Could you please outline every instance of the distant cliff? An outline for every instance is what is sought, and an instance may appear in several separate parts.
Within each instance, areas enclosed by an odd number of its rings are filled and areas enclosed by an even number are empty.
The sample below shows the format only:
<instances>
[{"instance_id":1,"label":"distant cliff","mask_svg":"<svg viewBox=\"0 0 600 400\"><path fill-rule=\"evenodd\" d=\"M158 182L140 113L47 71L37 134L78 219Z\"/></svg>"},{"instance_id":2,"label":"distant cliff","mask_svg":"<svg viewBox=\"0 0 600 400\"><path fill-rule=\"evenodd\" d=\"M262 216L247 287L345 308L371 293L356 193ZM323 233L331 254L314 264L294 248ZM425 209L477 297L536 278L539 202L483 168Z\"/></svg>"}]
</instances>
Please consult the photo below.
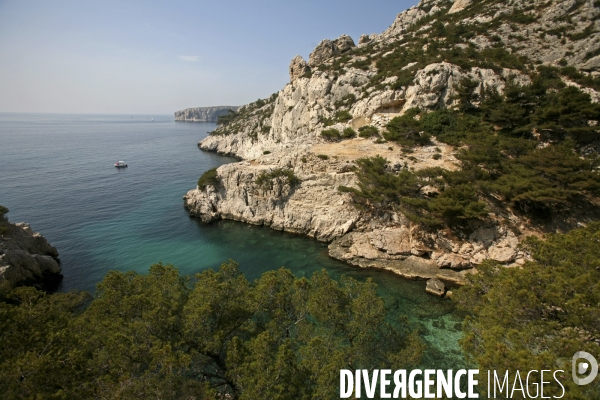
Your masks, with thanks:
<instances>
[{"instance_id":1,"label":"distant cliff","mask_svg":"<svg viewBox=\"0 0 600 400\"><path fill-rule=\"evenodd\" d=\"M204 107L190 108L175 112L175 121L198 122L216 122L218 117L219 116L227 114L228 110L236 111L240 106L215 106L213 107Z\"/></svg>"}]
</instances>

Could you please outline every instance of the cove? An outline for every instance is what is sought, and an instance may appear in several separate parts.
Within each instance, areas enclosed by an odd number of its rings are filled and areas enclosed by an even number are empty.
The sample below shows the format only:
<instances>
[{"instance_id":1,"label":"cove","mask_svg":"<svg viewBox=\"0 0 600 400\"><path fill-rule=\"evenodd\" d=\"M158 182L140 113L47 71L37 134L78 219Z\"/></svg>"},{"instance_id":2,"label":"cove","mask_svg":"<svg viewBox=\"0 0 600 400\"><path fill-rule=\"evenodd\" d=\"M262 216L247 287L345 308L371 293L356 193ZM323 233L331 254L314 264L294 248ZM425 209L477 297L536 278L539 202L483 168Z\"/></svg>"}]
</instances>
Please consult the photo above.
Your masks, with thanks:
<instances>
[{"instance_id":1,"label":"cove","mask_svg":"<svg viewBox=\"0 0 600 400\"><path fill-rule=\"evenodd\" d=\"M197 150L197 142L215 128L215 124L174 122L173 116L0 114L0 171L0 203L10 209L8 216L12 222L25 221L42 234L59 250L64 276L61 290L85 290L93 292L96 285L109 270L146 272L150 265L159 261L176 265L182 274L192 274L207 268L218 268L221 262L231 258L240 263L240 268L251 281L264 272L286 266L298 276L310 276L313 272L325 268L334 278L345 274L360 280L373 278L395 319L405 315L429 345L422 367L446 369L464 368L465 362L458 344L462 319L449 300L436 298L424 292L425 282L406 280L386 271L360 269L329 258L326 244L309 238L231 221L221 221L207 225L189 217L183 206L182 196L195 185L199 176L206 170L236 160ZM130 166L118 171L112 164L122 159Z\"/></svg>"}]
</instances>

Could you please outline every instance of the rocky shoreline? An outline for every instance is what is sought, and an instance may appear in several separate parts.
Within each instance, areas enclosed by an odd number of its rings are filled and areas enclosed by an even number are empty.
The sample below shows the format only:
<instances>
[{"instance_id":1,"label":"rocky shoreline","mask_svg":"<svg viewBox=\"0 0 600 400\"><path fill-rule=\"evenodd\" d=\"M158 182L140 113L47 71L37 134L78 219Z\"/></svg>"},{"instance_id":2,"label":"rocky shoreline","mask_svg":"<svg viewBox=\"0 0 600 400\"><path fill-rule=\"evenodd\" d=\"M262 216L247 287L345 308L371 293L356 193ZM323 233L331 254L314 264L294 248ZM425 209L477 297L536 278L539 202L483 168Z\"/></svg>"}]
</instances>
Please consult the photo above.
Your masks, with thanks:
<instances>
[{"instance_id":1,"label":"rocky shoreline","mask_svg":"<svg viewBox=\"0 0 600 400\"><path fill-rule=\"evenodd\" d=\"M51 246L43 236L33 231L27 223L11 223L4 217L0 217L0 225L4 228L0 238L0 289L9 290L18 286L28 285L50 290L56 287L62 279L59 255L55 247Z\"/></svg>"},{"instance_id":2,"label":"rocky shoreline","mask_svg":"<svg viewBox=\"0 0 600 400\"><path fill-rule=\"evenodd\" d=\"M255 159L221 166L217 169L220 185L190 190L184 197L184 204L191 214L207 223L221 219L228 219L304 235L329 243L329 256L360 268L375 268L388 270L408 279L439 280L437 295L443 295L448 287L466 284L466 274L476 272L476 266L488 258L513 266L523 265L528 256L518 249L519 239L513 231L501 225L483 225L474 229L469 237L457 238L445 231L432 232L412 223L401 214L387 215L373 218L356 210L349 195L337 191L338 186L356 186L355 173L347 171L349 162L323 160L311 153L285 154L279 152ZM273 182L272 188L264 189L255 184L257 177L264 171L271 171L282 167L291 166L301 182L292 187L283 180Z\"/></svg>"},{"instance_id":3,"label":"rocky shoreline","mask_svg":"<svg viewBox=\"0 0 600 400\"><path fill-rule=\"evenodd\" d=\"M400 213L371 214L356 208L350 195L338 190L339 186L359 188L355 172L356 160L365 157L385 156L390 170L437 168L452 171L462 168L455 155L461 149L433 140L431 144L408 149L394 142L362 137L339 141L327 141L320 135L324 129L357 130L368 125L383 131L389 121L410 109L433 110L456 107L459 82L466 79L473 83L477 96L486 87L502 95L508 84L530 85L530 76L516 69L471 67L465 68L442 59L423 65L413 62L401 68L414 77L403 83L395 75L377 82L378 72L372 59L386 57L394 52L392 44L400 48L408 42L409 32L416 26L414 35L431 28L435 16L457 14L464 24L484 24L527 5L523 2L497 5L497 13L493 16L469 13L469 7L478 8L474 2L460 0L451 5L438 0L422 0L418 5L399 14L390 28L381 34L362 35L357 46L348 35L321 42L310 55L308 62L298 55L291 62L289 69L290 81L280 92L263 101L243 106L238 110L239 121L227 127L221 126L198 144L200 149L238 157L243 161L219 167L216 172L218 184L194 188L184 196L185 206L192 215L208 222L224 218L301 234L329 243L329 255L358 267L387 269L407 278L428 280L428 292L444 296L447 286L466 284L466 274L476 273L478 265L487 260L493 260L508 267L522 266L530 256L518 247L523 237L538 233L524 217L514 213L507 207L490 205L490 212L484 221L472 221L459 230L442 229L436 232L414 223ZM518 55L546 65L582 65L595 71L600 64L600 57L584 59L584 47L592 38L584 35L576 42L566 44L549 35L538 35L536 29L555 23L557 16L568 14L577 25L574 29L583 31L586 24L584 15L598 12L587 3L578 8L570 7L564 2L544 2L545 10L540 19L527 26L529 37L528 46L516 46L520 39L509 23L503 23L494 31L472 37L469 41L476 49L492 48L495 44L488 37L514 47ZM267 187L256 182L260 176L286 170L299 180L291 185L285 178L274 178ZM584 88L595 103L600 99L598 92L590 88ZM435 195L427 185L420 189L423 196ZM566 52L570 58L561 60L556 54ZM460 44L455 47L460 51L467 45ZM568 78L560 77L568 85L572 85Z\"/></svg>"}]
</instances>

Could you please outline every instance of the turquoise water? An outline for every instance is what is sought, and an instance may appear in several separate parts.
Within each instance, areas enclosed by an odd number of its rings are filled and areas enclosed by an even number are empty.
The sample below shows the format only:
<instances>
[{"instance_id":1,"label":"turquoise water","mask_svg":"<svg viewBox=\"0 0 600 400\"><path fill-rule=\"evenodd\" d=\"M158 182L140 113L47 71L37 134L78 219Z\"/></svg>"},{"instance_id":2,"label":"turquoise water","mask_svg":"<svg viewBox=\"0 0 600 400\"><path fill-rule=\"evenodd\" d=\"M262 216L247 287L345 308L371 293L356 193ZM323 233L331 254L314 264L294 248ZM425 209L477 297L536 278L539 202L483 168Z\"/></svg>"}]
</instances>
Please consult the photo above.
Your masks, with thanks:
<instances>
[{"instance_id":1,"label":"turquoise water","mask_svg":"<svg viewBox=\"0 0 600 400\"><path fill-rule=\"evenodd\" d=\"M406 315L429 345L424 365L439 368L458 368L464 365L459 346L461 316L455 312L451 302L433 297L424 292L425 283L405 280L389 272L357 269L328 257L325 244L300 236L230 221L205 224L189 217L183 206L182 196L195 185L199 176L206 170L235 160L198 150L197 142L216 126L208 123L178 123L170 116L0 114L0 203L10 209L9 217L12 222L25 221L47 238L59 251L64 275L61 290L93 290L108 270L133 270L144 273L151 264L160 261L176 265L183 274L191 274L207 268L217 268L220 263L230 258L236 260L247 277L254 279L264 272L284 266L291 269L297 276L307 276L325 267L335 278L344 274L363 280L371 277L379 286L380 292L395 315ZM127 161L129 168L118 170L112 166L118 160Z\"/></svg>"}]
</instances>

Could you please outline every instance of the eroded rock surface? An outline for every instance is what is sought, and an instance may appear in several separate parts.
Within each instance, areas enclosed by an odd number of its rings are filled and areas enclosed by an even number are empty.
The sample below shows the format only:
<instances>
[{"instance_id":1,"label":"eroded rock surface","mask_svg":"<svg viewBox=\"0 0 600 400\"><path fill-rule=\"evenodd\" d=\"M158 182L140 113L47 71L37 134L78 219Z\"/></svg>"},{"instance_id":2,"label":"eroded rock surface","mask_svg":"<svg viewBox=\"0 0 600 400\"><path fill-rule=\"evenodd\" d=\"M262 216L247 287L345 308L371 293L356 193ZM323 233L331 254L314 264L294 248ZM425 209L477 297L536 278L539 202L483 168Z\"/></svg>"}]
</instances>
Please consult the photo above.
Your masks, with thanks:
<instances>
[{"instance_id":1,"label":"eroded rock surface","mask_svg":"<svg viewBox=\"0 0 600 400\"><path fill-rule=\"evenodd\" d=\"M11 224L4 218L0 217L0 224L8 228L7 232L0 236L0 284L9 288L25 284L43 283L47 281L60 279L61 269L59 263L57 250L40 234L32 231L28 224L22 223Z\"/></svg>"},{"instance_id":2,"label":"eroded rock surface","mask_svg":"<svg viewBox=\"0 0 600 400\"><path fill-rule=\"evenodd\" d=\"M325 39L320 42L310 55L308 64L312 67L318 65L324 61L336 55L342 54L356 46L352 38L347 35L343 35L334 40Z\"/></svg>"},{"instance_id":3,"label":"eroded rock surface","mask_svg":"<svg viewBox=\"0 0 600 400\"><path fill-rule=\"evenodd\" d=\"M290 83L310 72L310 68L305 60L301 56L297 55L297 56L293 58L290 64L289 71L290 79Z\"/></svg>"},{"instance_id":4,"label":"eroded rock surface","mask_svg":"<svg viewBox=\"0 0 600 400\"><path fill-rule=\"evenodd\" d=\"M522 265L528 256L518 248L524 234L517 227L527 223L509 212L491 216L486 223L470 226L461 237L446 231L435 232L413 224L402 214L370 215L355 208L348 194L338 191L339 186L358 187L353 168L357 159L379 155L386 157L394 172L406 167L415 171L435 167L453 171L460 168L456 148L433 140L433 145L419 147L408 157L399 144L368 138L357 138L330 143L320 136L324 129L357 130L368 124L383 130L389 121L413 108L427 111L457 107L457 86L466 78L476 83L475 95L481 95L484 90L494 90L502 95L509 84L528 85L532 83L526 69L476 67L448 61L440 55L425 62L406 58L388 77L378 67L377 61L393 56L415 38L430 37L431 42L416 50L427 52L430 45L458 51L495 49L501 41L507 53L528 58L534 66L539 64L556 67L573 66L583 74L599 75L600 12L591 1L534 1L534 9L529 1L497 2L480 13L475 12L478 3L470 0L422 0L418 5L400 13L384 33L361 36L357 50L352 38L344 35L334 40L323 40L310 55L308 63L297 55L290 64L290 82L266 103L246 105L238 111L244 116L237 124L220 128L199 143L201 149L237 156L245 161L218 168L219 185L192 189L185 197L185 203L191 214L206 221L228 218L304 234L330 242L330 256L360 267L388 269L408 278L437 279L448 284L463 284L467 274L472 273L483 261L491 259L508 266ZM455 44L429 36L437 15L450 14L469 29L515 13L526 24L504 19L492 28ZM257 187L256 179L261 173L277 168L290 169L301 181L292 187L283 182L275 182L269 190ZM566 84L580 88L597 102L600 98L597 91L560 76ZM420 192L425 196L438 196L435 187L423 186Z\"/></svg>"}]
</instances>

